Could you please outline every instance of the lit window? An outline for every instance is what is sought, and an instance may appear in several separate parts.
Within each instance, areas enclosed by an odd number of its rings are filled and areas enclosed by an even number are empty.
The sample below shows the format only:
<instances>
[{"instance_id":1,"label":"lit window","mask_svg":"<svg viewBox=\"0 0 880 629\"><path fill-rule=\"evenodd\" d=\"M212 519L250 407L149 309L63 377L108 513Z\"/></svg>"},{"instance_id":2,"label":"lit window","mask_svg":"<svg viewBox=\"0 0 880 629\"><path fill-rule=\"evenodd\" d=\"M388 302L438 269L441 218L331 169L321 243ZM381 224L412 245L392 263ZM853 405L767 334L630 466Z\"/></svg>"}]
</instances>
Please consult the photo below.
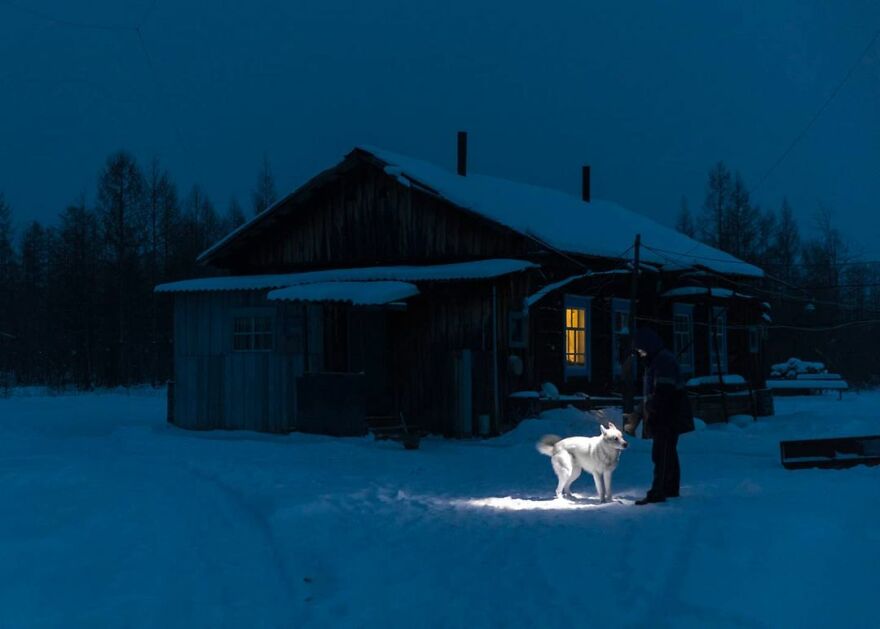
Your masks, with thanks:
<instances>
[{"instance_id":1,"label":"lit window","mask_svg":"<svg viewBox=\"0 0 880 629\"><path fill-rule=\"evenodd\" d=\"M564 348L563 362L565 379L572 378L589 378L591 370L590 331L591 314L590 309L591 298L587 297L566 294L564 298Z\"/></svg>"},{"instance_id":2,"label":"lit window","mask_svg":"<svg viewBox=\"0 0 880 629\"><path fill-rule=\"evenodd\" d=\"M273 347L272 317L262 316L238 316L234 318L233 331L233 351L271 351Z\"/></svg>"},{"instance_id":3,"label":"lit window","mask_svg":"<svg viewBox=\"0 0 880 629\"><path fill-rule=\"evenodd\" d=\"M565 349L566 359L566 364L572 366L586 366L586 309L577 307L566 307Z\"/></svg>"}]
</instances>

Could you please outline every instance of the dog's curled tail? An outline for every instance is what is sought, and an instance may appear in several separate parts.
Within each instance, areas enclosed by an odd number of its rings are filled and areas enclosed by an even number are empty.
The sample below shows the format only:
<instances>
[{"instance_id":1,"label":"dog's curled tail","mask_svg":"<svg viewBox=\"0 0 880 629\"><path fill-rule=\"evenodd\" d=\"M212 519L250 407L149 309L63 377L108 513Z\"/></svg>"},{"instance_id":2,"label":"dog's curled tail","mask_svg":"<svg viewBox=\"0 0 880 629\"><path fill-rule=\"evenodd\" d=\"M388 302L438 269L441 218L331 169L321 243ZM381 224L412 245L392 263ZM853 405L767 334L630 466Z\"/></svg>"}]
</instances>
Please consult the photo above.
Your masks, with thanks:
<instances>
[{"instance_id":1,"label":"dog's curled tail","mask_svg":"<svg viewBox=\"0 0 880 629\"><path fill-rule=\"evenodd\" d=\"M538 451L542 454L549 456L553 455L554 446L561 440L560 436L549 434L544 436L537 442L536 447Z\"/></svg>"}]
</instances>

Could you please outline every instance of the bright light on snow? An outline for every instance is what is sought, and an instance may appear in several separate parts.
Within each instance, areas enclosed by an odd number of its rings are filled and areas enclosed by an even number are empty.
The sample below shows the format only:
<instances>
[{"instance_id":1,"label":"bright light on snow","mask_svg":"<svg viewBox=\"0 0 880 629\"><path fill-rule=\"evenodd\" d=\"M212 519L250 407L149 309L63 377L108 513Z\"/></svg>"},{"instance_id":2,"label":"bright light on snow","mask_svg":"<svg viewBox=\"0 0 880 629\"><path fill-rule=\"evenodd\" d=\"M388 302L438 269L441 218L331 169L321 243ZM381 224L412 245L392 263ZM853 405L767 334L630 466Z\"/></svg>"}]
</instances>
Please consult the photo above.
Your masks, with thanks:
<instances>
[{"instance_id":1,"label":"bright light on snow","mask_svg":"<svg viewBox=\"0 0 880 629\"><path fill-rule=\"evenodd\" d=\"M575 500L559 499L529 499L508 496L504 497L492 497L457 501L463 506L515 511L537 511L578 510L604 508L632 504L632 500L621 498L615 498L612 502L602 503L597 499L590 500L581 498Z\"/></svg>"}]
</instances>

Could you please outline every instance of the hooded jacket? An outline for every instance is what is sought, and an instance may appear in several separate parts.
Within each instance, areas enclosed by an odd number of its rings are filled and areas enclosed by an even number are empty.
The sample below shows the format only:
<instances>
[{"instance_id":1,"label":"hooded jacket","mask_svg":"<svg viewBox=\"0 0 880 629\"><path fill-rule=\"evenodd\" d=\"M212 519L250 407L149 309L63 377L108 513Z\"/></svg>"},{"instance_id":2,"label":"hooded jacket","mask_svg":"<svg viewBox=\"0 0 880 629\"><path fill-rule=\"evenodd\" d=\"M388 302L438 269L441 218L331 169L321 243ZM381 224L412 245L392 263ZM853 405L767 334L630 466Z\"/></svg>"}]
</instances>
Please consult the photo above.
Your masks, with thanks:
<instances>
[{"instance_id":1,"label":"hooded jacket","mask_svg":"<svg viewBox=\"0 0 880 629\"><path fill-rule=\"evenodd\" d=\"M673 354L665 348L657 333L648 328L638 328L635 337L635 349L646 352L643 386L644 435L648 438L662 431L680 434L693 429L689 406L680 377L679 367Z\"/></svg>"}]
</instances>

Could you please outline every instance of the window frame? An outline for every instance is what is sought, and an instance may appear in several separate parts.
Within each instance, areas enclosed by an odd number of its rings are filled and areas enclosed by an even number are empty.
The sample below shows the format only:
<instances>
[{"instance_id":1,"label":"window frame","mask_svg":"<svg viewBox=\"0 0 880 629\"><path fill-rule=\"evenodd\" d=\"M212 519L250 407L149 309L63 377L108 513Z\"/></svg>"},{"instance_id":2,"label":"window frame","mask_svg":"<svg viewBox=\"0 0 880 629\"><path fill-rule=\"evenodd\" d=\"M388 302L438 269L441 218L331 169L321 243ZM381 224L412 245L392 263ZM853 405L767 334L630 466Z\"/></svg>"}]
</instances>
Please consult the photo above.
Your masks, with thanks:
<instances>
[{"instance_id":1,"label":"window frame","mask_svg":"<svg viewBox=\"0 0 880 629\"><path fill-rule=\"evenodd\" d=\"M612 298L611 311L611 358L612 378L616 380L623 377L623 365L618 360L621 355L621 349L619 345L621 337L625 336L629 336L631 330L632 322L630 306L630 300L619 298ZM618 313L625 313L626 317L626 334L618 330L617 325L617 317Z\"/></svg>"},{"instance_id":2,"label":"window frame","mask_svg":"<svg viewBox=\"0 0 880 629\"><path fill-rule=\"evenodd\" d=\"M529 322L527 310L510 310L508 316L508 345L512 348L526 348L528 345L529 331ZM519 326L522 336L518 337L513 333L516 328Z\"/></svg>"},{"instance_id":3,"label":"window frame","mask_svg":"<svg viewBox=\"0 0 880 629\"><path fill-rule=\"evenodd\" d=\"M696 373L695 360L693 312L695 305L686 303L673 303L673 350L682 373L692 375ZM678 317L684 317L687 321L687 335L688 349L682 354L679 342L679 337L683 334L676 327ZM687 362L682 362L682 356L687 355Z\"/></svg>"},{"instance_id":4,"label":"window frame","mask_svg":"<svg viewBox=\"0 0 880 629\"><path fill-rule=\"evenodd\" d=\"M237 309L231 313L230 328L230 348L232 353L266 353L275 351L277 343L275 313L272 309L252 308L254 309ZM250 339L246 347L236 347L236 341L239 337ZM238 322L243 320L250 322L246 329L242 330L237 329ZM267 329L257 330L257 320L267 321ZM268 346L257 347L257 338L268 339Z\"/></svg>"},{"instance_id":5,"label":"window frame","mask_svg":"<svg viewBox=\"0 0 880 629\"><path fill-rule=\"evenodd\" d=\"M591 380L591 308L592 298L580 295L565 294L563 301L562 361L564 369L564 376L566 380L571 377L584 377ZM569 354L568 347L568 330L583 330L584 346L584 365L570 364L568 358ZM569 328L568 323L568 313L569 309L580 309L584 311L584 328Z\"/></svg>"},{"instance_id":6,"label":"window frame","mask_svg":"<svg viewBox=\"0 0 880 629\"><path fill-rule=\"evenodd\" d=\"M727 327L728 309L726 306L712 306L710 312L710 323L707 333L708 340L709 371L710 374L718 374L717 362L712 337L714 331L718 336L720 352L721 372L723 374L728 373L728 331Z\"/></svg>"},{"instance_id":7,"label":"window frame","mask_svg":"<svg viewBox=\"0 0 880 629\"><path fill-rule=\"evenodd\" d=\"M760 351L760 334L758 326L754 325L748 327L748 331L749 351L752 354L758 354Z\"/></svg>"}]
</instances>

